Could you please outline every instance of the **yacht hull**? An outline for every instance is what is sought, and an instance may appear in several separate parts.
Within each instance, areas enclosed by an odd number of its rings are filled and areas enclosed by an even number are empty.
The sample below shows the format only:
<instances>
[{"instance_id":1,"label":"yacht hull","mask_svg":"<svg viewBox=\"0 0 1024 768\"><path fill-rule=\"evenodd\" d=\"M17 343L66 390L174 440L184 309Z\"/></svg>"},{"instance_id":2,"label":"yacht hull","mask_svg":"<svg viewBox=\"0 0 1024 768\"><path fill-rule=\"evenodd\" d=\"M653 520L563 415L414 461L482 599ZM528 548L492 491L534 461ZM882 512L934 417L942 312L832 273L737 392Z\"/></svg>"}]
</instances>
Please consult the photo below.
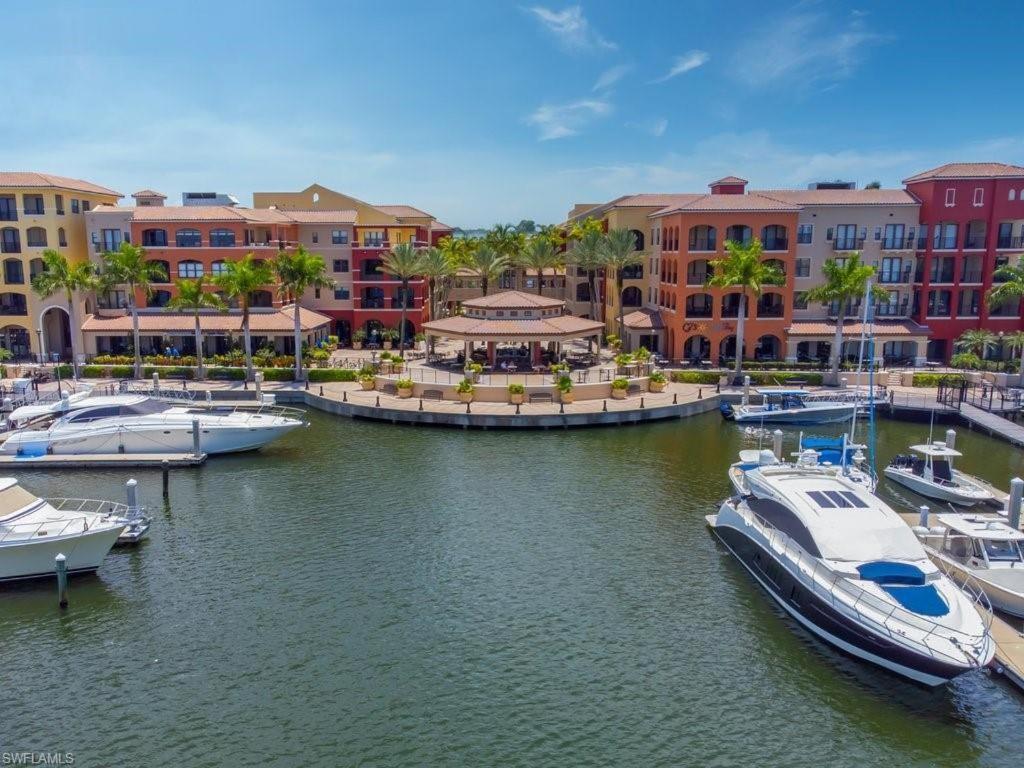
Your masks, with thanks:
<instances>
[{"instance_id":1,"label":"yacht hull","mask_svg":"<svg viewBox=\"0 0 1024 768\"><path fill-rule=\"evenodd\" d=\"M980 586L993 608L1019 618L1024 618L1024 593L1009 589L986 578L985 570L977 569L969 570L959 563L942 555L931 547L925 547L926 551L933 562L951 579L962 588L969 580L974 582L975 586Z\"/></svg>"},{"instance_id":2,"label":"yacht hull","mask_svg":"<svg viewBox=\"0 0 1024 768\"><path fill-rule=\"evenodd\" d=\"M836 610L821 597L815 594L789 572L771 552L734 527L718 524L717 515L709 515L706 519L714 534L779 605L806 629L835 648L921 684L932 687L941 685L972 668L948 663L912 651L876 635Z\"/></svg>"},{"instance_id":3,"label":"yacht hull","mask_svg":"<svg viewBox=\"0 0 1024 768\"><path fill-rule=\"evenodd\" d=\"M972 492L967 490L961 491L956 488L938 485L908 471L890 466L883 470L884 475L891 480L904 486L922 496L964 506L970 506L987 501L993 498L991 494Z\"/></svg>"},{"instance_id":4,"label":"yacht hull","mask_svg":"<svg viewBox=\"0 0 1024 768\"><path fill-rule=\"evenodd\" d=\"M767 411L753 411L745 410L743 406L732 408L731 412L725 416L739 423L773 423L799 425L809 425L844 422L850 420L856 411L856 405L844 405L836 407L791 409Z\"/></svg>"},{"instance_id":5,"label":"yacht hull","mask_svg":"<svg viewBox=\"0 0 1024 768\"><path fill-rule=\"evenodd\" d=\"M104 525L93 530L68 536L33 539L0 543L0 581L8 581L55 577L55 559L58 554L64 554L67 559L68 572L73 574L96 571L124 528L120 525Z\"/></svg>"}]
</instances>

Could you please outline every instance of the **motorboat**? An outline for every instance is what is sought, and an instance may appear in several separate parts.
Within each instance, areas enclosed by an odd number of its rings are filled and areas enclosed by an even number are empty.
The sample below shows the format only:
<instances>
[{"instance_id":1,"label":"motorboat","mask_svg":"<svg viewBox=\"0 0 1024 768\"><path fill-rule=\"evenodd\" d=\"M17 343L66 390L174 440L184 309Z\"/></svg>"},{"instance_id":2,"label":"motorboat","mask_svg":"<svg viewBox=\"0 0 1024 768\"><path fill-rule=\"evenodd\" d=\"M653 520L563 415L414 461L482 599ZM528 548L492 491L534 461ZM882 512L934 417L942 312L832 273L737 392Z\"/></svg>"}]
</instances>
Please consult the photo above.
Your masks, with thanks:
<instances>
[{"instance_id":1,"label":"motorboat","mask_svg":"<svg viewBox=\"0 0 1024 768\"><path fill-rule=\"evenodd\" d=\"M990 514L973 515L952 513L937 515L938 525L933 527L915 526L914 530L934 563L957 583L962 585L975 584L982 589L994 608L1024 619L1024 533L1011 527L1000 517Z\"/></svg>"},{"instance_id":2,"label":"motorboat","mask_svg":"<svg viewBox=\"0 0 1024 768\"><path fill-rule=\"evenodd\" d=\"M83 511L61 510L48 501L38 498L20 486L15 478L0 478L0 581L52 577L55 572L55 559L59 553L65 555L68 573L82 573L96 570L126 527L124 521L109 512L117 507L103 502L95 502L102 511Z\"/></svg>"},{"instance_id":3,"label":"motorboat","mask_svg":"<svg viewBox=\"0 0 1024 768\"><path fill-rule=\"evenodd\" d=\"M877 482L864 453L867 446L849 441L846 434L837 437L815 436L805 436L801 433L799 439L797 457L804 457L806 451L813 451L817 464L827 467L831 467L874 493ZM805 464L812 463L805 456Z\"/></svg>"},{"instance_id":4,"label":"motorboat","mask_svg":"<svg viewBox=\"0 0 1024 768\"><path fill-rule=\"evenodd\" d=\"M17 427L23 426L32 422L60 415L66 413L75 408L84 406L92 393L92 387L88 387L59 396L55 393L48 397L41 398L31 403L20 406L12 411L8 418L9 423Z\"/></svg>"},{"instance_id":5,"label":"motorboat","mask_svg":"<svg viewBox=\"0 0 1024 768\"><path fill-rule=\"evenodd\" d=\"M885 476L923 496L964 506L993 501L995 497L986 484L963 472L953 469L952 459L964 455L941 441L910 446L910 450L920 455L896 455L883 471Z\"/></svg>"},{"instance_id":6,"label":"motorboat","mask_svg":"<svg viewBox=\"0 0 1024 768\"><path fill-rule=\"evenodd\" d=\"M994 644L985 619L975 606L982 596L969 597L933 564L918 539L897 513L860 485L826 467L779 464L760 464L745 471L743 480L746 491L723 501L718 512L705 518L713 532L768 593L796 621L819 638L845 652L920 683L935 687L965 672L987 665L994 656Z\"/></svg>"},{"instance_id":7,"label":"motorboat","mask_svg":"<svg viewBox=\"0 0 1024 768\"><path fill-rule=\"evenodd\" d=\"M11 435L0 448L5 453L32 457L45 454L146 453L186 453L194 450L193 422L198 422L200 449L207 454L215 454L255 450L306 423L302 410L262 404L256 407L215 407L162 401L144 394L120 394L90 398L56 420L47 429L23 429Z\"/></svg>"},{"instance_id":8,"label":"motorboat","mask_svg":"<svg viewBox=\"0 0 1024 768\"><path fill-rule=\"evenodd\" d=\"M797 425L842 422L853 418L859 407L857 400L838 400L818 398L807 390L795 389L763 388L754 391L762 397L762 403L757 405L746 403L736 405L724 402L719 406L724 417L740 423L780 423Z\"/></svg>"}]
</instances>

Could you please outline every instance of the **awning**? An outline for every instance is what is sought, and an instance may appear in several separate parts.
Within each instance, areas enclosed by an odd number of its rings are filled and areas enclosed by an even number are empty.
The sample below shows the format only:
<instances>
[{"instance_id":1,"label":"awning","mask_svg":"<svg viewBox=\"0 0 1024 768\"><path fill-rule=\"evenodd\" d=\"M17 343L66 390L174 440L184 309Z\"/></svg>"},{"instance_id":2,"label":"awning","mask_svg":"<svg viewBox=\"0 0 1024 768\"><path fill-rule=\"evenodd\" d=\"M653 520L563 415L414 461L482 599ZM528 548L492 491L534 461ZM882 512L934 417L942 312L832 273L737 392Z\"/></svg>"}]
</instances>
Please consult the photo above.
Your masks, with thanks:
<instances>
[{"instance_id":1,"label":"awning","mask_svg":"<svg viewBox=\"0 0 1024 768\"><path fill-rule=\"evenodd\" d=\"M604 323L569 315L532 319L496 319L462 316L451 317L423 323L422 327L425 333L449 338L476 341L502 340L506 339L548 341L552 340L563 341L597 334L603 331Z\"/></svg>"},{"instance_id":2,"label":"awning","mask_svg":"<svg viewBox=\"0 0 1024 768\"><path fill-rule=\"evenodd\" d=\"M654 331L661 330L665 327L660 314L657 310L645 309L634 310L624 316L624 326L632 330L645 331Z\"/></svg>"},{"instance_id":3,"label":"awning","mask_svg":"<svg viewBox=\"0 0 1024 768\"><path fill-rule=\"evenodd\" d=\"M871 329L875 337L887 340L902 339L920 340L928 338L930 331L928 327L911 320L900 320L898 321L876 321ZM831 340L836 334L836 321L814 320L810 321L793 321L786 334L791 338L810 340ZM858 321L848 321L843 324L844 339L859 337L865 329L863 323Z\"/></svg>"},{"instance_id":4,"label":"awning","mask_svg":"<svg viewBox=\"0 0 1024 768\"><path fill-rule=\"evenodd\" d=\"M194 332L195 322L193 313L167 311L149 308L138 310L140 332L145 335L186 335ZM288 335L294 333L294 306L276 308L250 308L250 332L257 335ZM101 314L88 315L82 325L82 332L101 335L120 336L132 333L133 325L130 312L104 313L101 309ZM230 310L226 312L206 311L200 312L200 326L203 333L218 334L242 333L242 316L240 310ZM299 307L301 332L308 333L328 327L332 319L315 311Z\"/></svg>"}]
</instances>

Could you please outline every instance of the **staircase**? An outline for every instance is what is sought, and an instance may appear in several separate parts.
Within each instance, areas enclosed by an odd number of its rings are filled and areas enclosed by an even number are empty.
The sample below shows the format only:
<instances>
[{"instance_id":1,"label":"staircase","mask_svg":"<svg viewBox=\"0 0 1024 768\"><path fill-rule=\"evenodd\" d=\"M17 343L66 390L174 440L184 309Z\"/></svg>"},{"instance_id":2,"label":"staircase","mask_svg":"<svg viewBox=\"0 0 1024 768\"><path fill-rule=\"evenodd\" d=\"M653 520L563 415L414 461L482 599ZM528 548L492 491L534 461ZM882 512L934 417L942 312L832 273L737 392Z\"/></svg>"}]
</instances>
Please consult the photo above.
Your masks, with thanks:
<instances>
[{"instance_id":1,"label":"staircase","mask_svg":"<svg viewBox=\"0 0 1024 768\"><path fill-rule=\"evenodd\" d=\"M898 371L889 371L887 375L886 386L888 388L899 386L902 384L902 374Z\"/></svg>"}]
</instances>

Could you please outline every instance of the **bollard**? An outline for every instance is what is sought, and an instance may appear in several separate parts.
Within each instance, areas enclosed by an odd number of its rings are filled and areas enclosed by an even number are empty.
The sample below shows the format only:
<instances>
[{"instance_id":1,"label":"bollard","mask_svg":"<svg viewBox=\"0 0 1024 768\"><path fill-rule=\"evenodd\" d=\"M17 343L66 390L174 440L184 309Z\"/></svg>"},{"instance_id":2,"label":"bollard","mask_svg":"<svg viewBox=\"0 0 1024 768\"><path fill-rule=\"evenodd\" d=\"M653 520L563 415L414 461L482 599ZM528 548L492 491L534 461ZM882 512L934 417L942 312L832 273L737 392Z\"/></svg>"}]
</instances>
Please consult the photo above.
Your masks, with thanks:
<instances>
[{"instance_id":1,"label":"bollard","mask_svg":"<svg viewBox=\"0 0 1024 768\"><path fill-rule=\"evenodd\" d=\"M946 443L947 447L951 449L955 449L956 437L956 431L953 429L948 429L946 432Z\"/></svg>"},{"instance_id":2,"label":"bollard","mask_svg":"<svg viewBox=\"0 0 1024 768\"><path fill-rule=\"evenodd\" d=\"M743 388L742 405L749 405L750 379L749 375L745 375L743 379Z\"/></svg>"},{"instance_id":3,"label":"bollard","mask_svg":"<svg viewBox=\"0 0 1024 768\"><path fill-rule=\"evenodd\" d=\"M773 451L776 457L781 461L783 460L783 455L782 451L783 443L783 433L780 429L776 429L772 434L773 442Z\"/></svg>"},{"instance_id":4,"label":"bollard","mask_svg":"<svg viewBox=\"0 0 1024 768\"><path fill-rule=\"evenodd\" d=\"M244 391L248 391L248 379L246 379L243 383L243 389Z\"/></svg>"},{"instance_id":5,"label":"bollard","mask_svg":"<svg viewBox=\"0 0 1024 768\"><path fill-rule=\"evenodd\" d=\"M1020 530L1022 498L1024 500L1024 481L1020 478L1013 478L1010 482L1010 496L1008 502L1008 521L1010 526L1016 530Z\"/></svg>"},{"instance_id":6,"label":"bollard","mask_svg":"<svg viewBox=\"0 0 1024 768\"><path fill-rule=\"evenodd\" d=\"M206 402L208 405L212 404L212 390L207 390L205 396Z\"/></svg>"},{"instance_id":7,"label":"bollard","mask_svg":"<svg viewBox=\"0 0 1024 768\"><path fill-rule=\"evenodd\" d=\"M68 582L66 556L62 553L58 553L55 559L55 565L57 577L58 591L58 604L61 609L66 609L68 606Z\"/></svg>"},{"instance_id":8,"label":"bollard","mask_svg":"<svg viewBox=\"0 0 1024 768\"><path fill-rule=\"evenodd\" d=\"M182 383L182 389L183 391L187 391L187 380L183 378Z\"/></svg>"},{"instance_id":9,"label":"bollard","mask_svg":"<svg viewBox=\"0 0 1024 768\"><path fill-rule=\"evenodd\" d=\"M166 500L169 496L169 476L170 462L165 459L161 461L162 481L162 494Z\"/></svg>"},{"instance_id":10,"label":"bollard","mask_svg":"<svg viewBox=\"0 0 1024 768\"><path fill-rule=\"evenodd\" d=\"M919 526L927 530L929 526L929 508L926 504L919 507Z\"/></svg>"},{"instance_id":11,"label":"bollard","mask_svg":"<svg viewBox=\"0 0 1024 768\"><path fill-rule=\"evenodd\" d=\"M560 414L564 414L564 402L560 401L560 408L559 412Z\"/></svg>"},{"instance_id":12,"label":"bollard","mask_svg":"<svg viewBox=\"0 0 1024 768\"><path fill-rule=\"evenodd\" d=\"M375 406L380 408L380 404L379 395L377 395L376 400Z\"/></svg>"},{"instance_id":13,"label":"bollard","mask_svg":"<svg viewBox=\"0 0 1024 768\"><path fill-rule=\"evenodd\" d=\"M471 402L467 401L466 404L466 412L467 414L471 413L471 407L470 409Z\"/></svg>"},{"instance_id":14,"label":"bollard","mask_svg":"<svg viewBox=\"0 0 1024 768\"><path fill-rule=\"evenodd\" d=\"M642 395L639 408L642 409L646 408L645 407L645 400L643 396Z\"/></svg>"},{"instance_id":15,"label":"bollard","mask_svg":"<svg viewBox=\"0 0 1024 768\"><path fill-rule=\"evenodd\" d=\"M323 397L324 393L323 387L322 384L319 388L319 396L322 397Z\"/></svg>"},{"instance_id":16,"label":"bollard","mask_svg":"<svg viewBox=\"0 0 1024 768\"><path fill-rule=\"evenodd\" d=\"M673 405L679 404L678 403L678 393L673 393Z\"/></svg>"},{"instance_id":17,"label":"bollard","mask_svg":"<svg viewBox=\"0 0 1024 768\"><path fill-rule=\"evenodd\" d=\"M346 402L347 404L347 390L343 390L343 402Z\"/></svg>"},{"instance_id":18,"label":"bollard","mask_svg":"<svg viewBox=\"0 0 1024 768\"><path fill-rule=\"evenodd\" d=\"M200 420L194 418L192 422L193 454L195 458L199 458L201 454Z\"/></svg>"},{"instance_id":19,"label":"bollard","mask_svg":"<svg viewBox=\"0 0 1024 768\"><path fill-rule=\"evenodd\" d=\"M309 381L307 378L305 381L305 390L308 391L309 391Z\"/></svg>"},{"instance_id":20,"label":"bollard","mask_svg":"<svg viewBox=\"0 0 1024 768\"><path fill-rule=\"evenodd\" d=\"M603 406L602 410L603 412L607 412L607 399L603 400Z\"/></svg>"},{"instance_id":21,"label":"bollard","mask_svg":"<svg viewBox=\"0 0 1024 768\"><path fill-rule=\"evenodd\" d=\"M847 389L848 387L848 379L845 377L841 377L840 380L840 388L843 389Z\"/></svg>"},{"instance_id":22,"label":"bollard","mask_svg":"<svg viewBox=\"0 0 1024 768\"><path fill-rule=\"evenodd\" d=\"M129 517L138 509L137 491L137 481L133 478L126 481L126 491L127 503L129 510Z\"/></svg>"},{"instance_id":23,"label":"bollard","mask_svg":"<svg viewBox=\"0 0 1024 768\"><path fill-rule=\"evenodd\" d=\"M153 388L154 393L158 393L160 389L160 381L158 372L155 372L152 374Z\"/></svg>"},{"instance_id":24,"label":"bollard","mask_svg":"<svg viewBox=\"0 0 1024 768\"><path fill-rule=\"evenodd\" d=\"M419 411L423 411L423 401L421 397L419 400L419 405L418 409Z\"/></svg>"},{"instance_id":25,"label":"bollard","mask_svg":"<svg viewBox=\"0 0 1024 768\"><path fill-rule=\"evenodd\" d=\"M516 405L515 415L520 415L520 403L517 402L515 405Z\"/></svg>"},{"instance_id":26,"label":"bollard","mask_svg":"<svg viewBox=\"0 0 1024 768\"><path fill-rule=\"evenodd\" d=\"M702 399L702 388L699 388L698 391L698 400L701 399ZM675 399L674 402L675 404Z\"/></svg>"},{"instance_id":27,"label":"bollard","mask_svg":"<svg viewBox=\"0 0 1024 768\"><path fill-rule=\"evenodd\" d=\"M262 394L263 372L256 372L254 376L255 389L256 393L256 398L257 402L261 402L262 398Z\"/></svg>"}]
</instances>

